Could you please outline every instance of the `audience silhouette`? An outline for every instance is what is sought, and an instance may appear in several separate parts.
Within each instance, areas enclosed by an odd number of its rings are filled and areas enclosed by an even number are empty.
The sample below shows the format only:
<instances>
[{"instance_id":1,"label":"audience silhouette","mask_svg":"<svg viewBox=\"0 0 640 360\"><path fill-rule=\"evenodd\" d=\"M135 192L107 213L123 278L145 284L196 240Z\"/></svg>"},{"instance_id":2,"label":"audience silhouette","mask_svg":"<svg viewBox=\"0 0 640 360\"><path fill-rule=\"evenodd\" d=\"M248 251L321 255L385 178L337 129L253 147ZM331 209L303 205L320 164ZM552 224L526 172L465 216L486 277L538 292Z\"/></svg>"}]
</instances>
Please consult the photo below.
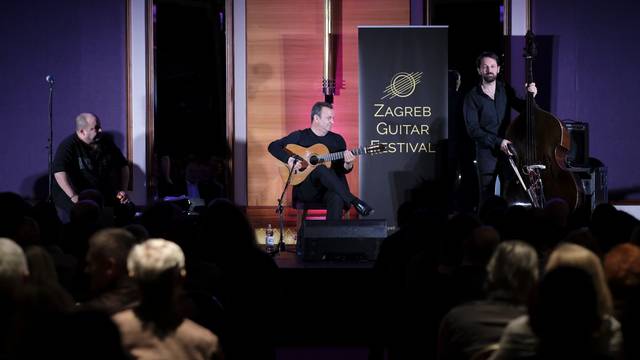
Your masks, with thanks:
<instances>
[{"instance_id":1,"label":"audience silhouette","mask_svg":"<svg viewBox=\"0 0 640 360\"><path fill-rule=\"evenodd\" d=\"M283 307L281 268L257 244L253 226L241 208L227 200L217 199L195 212L175 202L161 201L141 210L143 215L109 213L98 193L86 189L72 209L70 222L63 225L50 202L31 204L15 193L0 192L0 358L79 358L118 359L165 353L167 344L179 344L200 359L224 355L226 359L276 359L279 326L287 322L273 319ZM484 202L477 214L461 212L446 213L440 183L426 183L398 209L398 229L384 240L372 271L375 314L367 334L371 344L370 359L413 359L418 358L469 359L490 354L496 359L529 358L640 359L640 226L638 220L608 204L598 205L589 218L577 218L561 199L549 199L544 209L510 206L498 196ZM143 250L151 237L174 249L159 256L170 263L151 265ZM545 269L540 282L536 281L538 269ZM184 334L195 334L195 338L186 339ZM149 345L148 352L138 350Z\"/></svg>"}]
</instances>

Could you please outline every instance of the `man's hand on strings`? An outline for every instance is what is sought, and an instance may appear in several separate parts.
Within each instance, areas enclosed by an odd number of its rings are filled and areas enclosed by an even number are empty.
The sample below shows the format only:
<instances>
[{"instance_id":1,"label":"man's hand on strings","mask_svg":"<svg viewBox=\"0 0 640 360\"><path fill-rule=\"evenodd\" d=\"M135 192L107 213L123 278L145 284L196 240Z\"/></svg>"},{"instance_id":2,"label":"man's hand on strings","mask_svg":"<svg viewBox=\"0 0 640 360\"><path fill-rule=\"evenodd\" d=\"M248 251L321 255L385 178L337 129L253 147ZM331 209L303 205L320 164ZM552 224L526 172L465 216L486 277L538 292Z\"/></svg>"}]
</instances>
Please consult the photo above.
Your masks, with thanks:
<instances>
[{"instance_id":1,"label":"man's hand on strings","mask_svg":"<svg viewBox=\"0 0 640 360\"><path fill-rule=\"evenodd\" d=\"M302 162L298 160L297 162L294 157L290 157L288 160L288 166L291 170L292 166L295 172L299 171L302 165ZM295 165L294 167L294 163L295 161Z\"/></svg>"},{"instance_id":2,"label":"man's hand on strings","mask_svg":"<svg viewBox=\"0 0 640 360\"><path fill-rule=\"evenodd\" d=\"M344 150L344 167L346 170L350 170L353 166L354 160L355 162L356 157L350 150L346 150L345 152Z\"/></svg>"}]
</instances>

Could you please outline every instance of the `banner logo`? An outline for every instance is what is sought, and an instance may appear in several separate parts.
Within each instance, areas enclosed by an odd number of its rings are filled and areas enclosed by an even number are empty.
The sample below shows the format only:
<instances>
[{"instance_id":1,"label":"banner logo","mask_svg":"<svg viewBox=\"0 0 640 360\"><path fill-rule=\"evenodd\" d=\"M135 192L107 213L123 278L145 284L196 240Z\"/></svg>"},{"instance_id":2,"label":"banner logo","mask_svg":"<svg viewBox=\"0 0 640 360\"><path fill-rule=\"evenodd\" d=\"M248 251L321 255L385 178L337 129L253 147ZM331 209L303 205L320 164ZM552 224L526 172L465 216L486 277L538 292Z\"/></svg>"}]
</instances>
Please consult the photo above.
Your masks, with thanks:
<instances>
[{"instance_id":1,"label":"banner logo","mask_svg":"<svg viewBox=\"0 0 640 360\"><path fill-rule=\"evenodd\" d=\"M389 85L384 90L385 95L380 99L385 99L387 98L392 99L396 97L404 98L412 95L415 90L416 86L420 83L423 72L414 72L412 73L400 72L394 75Z\"/></svg>"}]
</instances>

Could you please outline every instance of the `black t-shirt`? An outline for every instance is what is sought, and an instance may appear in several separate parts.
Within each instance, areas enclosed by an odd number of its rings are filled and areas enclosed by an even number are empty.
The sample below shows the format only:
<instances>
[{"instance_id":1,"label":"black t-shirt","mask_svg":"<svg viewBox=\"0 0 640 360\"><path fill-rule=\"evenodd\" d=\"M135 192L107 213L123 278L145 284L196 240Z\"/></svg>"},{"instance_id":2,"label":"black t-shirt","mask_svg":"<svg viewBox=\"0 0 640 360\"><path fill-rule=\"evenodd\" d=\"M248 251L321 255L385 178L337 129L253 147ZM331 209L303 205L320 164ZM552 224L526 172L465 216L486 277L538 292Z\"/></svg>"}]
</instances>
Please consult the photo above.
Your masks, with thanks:
<instances>
[{"instance_id":1,"label":"black t-shirt","mask_svg":"<svg viewBox=\"0 0 640 360\"><path fill-rule=\"evenodd\" d=\"M108 137L102 136L97 142L95 148L85 143L74 133L61 142L57 150L53 163L53 173L65 172L72 187L77 193L87 189L95 189L101 192L107 205L115 203L115 196L120 186L121 176L121 169L128 164L121 152ZM54 199L57 205L66 208L70 207L71 203L69 198L54 180Z\"/></svg>"},{"instance_id":2,"label":"black t-shirt","mask_svg":"<svg viewBox=\"0 0 640 360\"><path fill-rule=\"evenodd\" d=\"M324 136L318 136L309 128L295 131L281 139L274 141L269 145L268 149L271 154L282 162L287 163L290 156L284 149L286 145L293 144L308 147L318 144L324 144L331 153L338 152L342 152L346 150L346 144L343 137L333 132L329 132ZM317 201L322 198L322 191L320 191L321 186L312 183L308 177L305 181L298 185L293 187L293 198ZM331 168L337 176L339 181L348 193L348 186L345 174L349 173L352 169L346 170L344 167L344 159L338 159L331 162Z\"/></svg>"},{"instance_id":3,"label":"black t-shirt","mask_svg":"<svg viewBox=\"0 0 640 360\"><path fill-rule=\"evenodd\" d=\"M284 149L286 145L295 144L305 147L309 147L319 143L325 145L331 153L338 152L342 152L346 150L346 144L344 138L340 135L329 131L325 136L318 136L309 128L306 129L295 131L281 139L274 141L269 145L268 149L271 154L282 162L287 163L290 156ZM332 161L331 168L341 177L345 177L343 175L352 171L344 169L344 159L340 159Z\"/></svg>"}]
</instances>

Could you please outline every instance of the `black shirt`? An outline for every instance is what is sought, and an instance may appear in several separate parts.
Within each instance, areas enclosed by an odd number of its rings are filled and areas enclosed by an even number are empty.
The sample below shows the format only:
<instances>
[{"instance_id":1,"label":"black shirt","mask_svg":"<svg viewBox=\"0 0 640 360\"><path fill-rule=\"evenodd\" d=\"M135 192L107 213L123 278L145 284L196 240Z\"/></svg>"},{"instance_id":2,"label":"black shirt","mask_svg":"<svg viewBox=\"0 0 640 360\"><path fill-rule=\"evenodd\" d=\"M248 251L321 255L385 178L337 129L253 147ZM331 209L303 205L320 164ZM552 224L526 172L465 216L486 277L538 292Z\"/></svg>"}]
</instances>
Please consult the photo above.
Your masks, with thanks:
<instances>
[{"instance_id":1,"label":"black shirt","mask_svg":"<svg viewBox=\"0 0 640 360\"><path fill-rule=\"evenodd\" d=\"M338 152L342 152L346 150L346 144L344 138L340 135L330 131L324 136L318 136L309 128L295 131L281 139L274 141L268 146L268 150L271 154L282 162L287 163L290 156L284 148L287 144L296 144L304 147L308 147L320 143L326 146L331 153ZM349 173L352 169L346 170L344 167L344 158L332 161L331 167L340 177L344 177L344 174Z\"/></svg>"},{"instance_id":2,"label":"black shirt","mask_svg":"<svg viewBox=\"0 0 640 360\"><path fill-rule=\"evenodd\" d=\"M285 145L294 144L305 147L309 147L316 144L322 144L326 146L331 153L338 152L342 152L346 150L346 144L343 137L333 132L329 132L324 136L318 136L309 128L295 131L281 139L272 142L268 147L269 152L275 157L286 164L290 155L285 149ZM293 199L304 199L309 202L312 198L317 200L322 197L324 187L320 184L314 184L309 177L297 186L293 186ZM344 167L344 159L338 159L331 162L331 169L337 176L337 186L343 186L345 191L348 192L348 186L345 174L349 173L352 169L346 170Z\"/></svg>"},{"instance_id":3,"label":"black shirt","mask_svg":"<svg viewBox=\"0 0 640 360\"><path fill-rule=\"evenodd\" d=\"M121 169L128 164L121 152L108 137L102 136L94 147L85 143L74 133L61 142L57 149L53 164L53 173L66 172L69 183L77 193L87 189L94 189L101 192L106 204L114 204L116 192L119 190L121 178ZM70 207L71 203L69 198L54 180L54 199L57 205L66 208Z\"/></svg>"},{"instance_id":4,"label":"black shirt","mask_svg":"<svg viewBox=\"0 0 640 360\"><path fill-rule=\"evenodd\" d=\"M516 97L515 92L511 87L497 80L495 94L493 99L483 92L481 85L477 85L466 95L463 108L465 121L468 133L478 146L483 148L494 149L498 148L503 140L508 126L510 122L510 111L511 107L520 112L525 108L525 101Z\"/></svg>"}]
</instances>

